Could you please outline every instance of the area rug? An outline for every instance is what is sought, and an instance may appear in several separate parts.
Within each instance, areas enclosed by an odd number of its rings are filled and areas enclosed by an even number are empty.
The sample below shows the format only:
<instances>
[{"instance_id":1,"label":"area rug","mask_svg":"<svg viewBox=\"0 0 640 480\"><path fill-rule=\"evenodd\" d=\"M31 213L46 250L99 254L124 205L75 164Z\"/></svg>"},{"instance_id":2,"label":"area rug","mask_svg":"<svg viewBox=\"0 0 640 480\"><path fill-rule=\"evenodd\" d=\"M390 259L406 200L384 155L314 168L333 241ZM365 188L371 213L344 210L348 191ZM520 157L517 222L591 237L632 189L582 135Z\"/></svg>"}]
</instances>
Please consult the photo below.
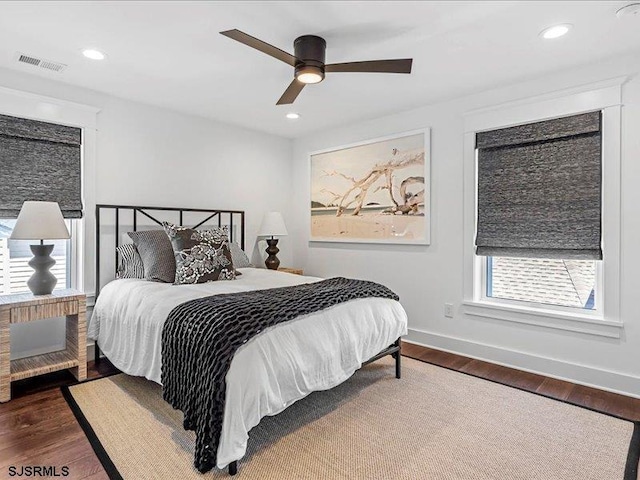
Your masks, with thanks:
<instances>
[{"instance_id":1,"label":"area rug","mask_svg":"<svg viewBox=\"0 0 640 480\"><path fill-rule=\"evenodd\" d=\"M358 371L345 383L329 391L317 392L296 403L277 416L266 418L250 432L249 452L239 463L238 479L257 480L310 479L341 479L530 480L635 480L640 442L640 430L631 422L412 359L403 359L403 379L395 379L393 361L382 359ZM182 415L162 400L160 386L144 379L121 374L63 388L63 392L111 479L177 479L230 478L226 472L217 470L201 476L192 466L194 435L182 429Z\"/></svg>"}]
</instances>

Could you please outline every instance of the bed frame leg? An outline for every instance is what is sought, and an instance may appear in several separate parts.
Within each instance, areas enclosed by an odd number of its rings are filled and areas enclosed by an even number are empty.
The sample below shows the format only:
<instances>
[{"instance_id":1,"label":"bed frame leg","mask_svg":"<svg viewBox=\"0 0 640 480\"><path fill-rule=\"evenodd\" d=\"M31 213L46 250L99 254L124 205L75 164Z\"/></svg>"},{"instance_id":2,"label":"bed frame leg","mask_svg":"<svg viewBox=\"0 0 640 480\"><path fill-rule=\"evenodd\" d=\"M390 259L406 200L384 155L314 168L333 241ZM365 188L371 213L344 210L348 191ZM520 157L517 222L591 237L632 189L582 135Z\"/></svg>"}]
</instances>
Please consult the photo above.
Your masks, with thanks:
<instances>
[{"instance_id":1,"label":"bed frame leg","mask_svg":"<svg viewBox=\"0 0 640 480\"><path fill-rule=\"evenodd\" d=\"M228 466L228 471L229 475L233 476L237 474L237 461L232 461Z\"/></svg>"},{"instance_id":2,"label":"bed frame leg","mask_svg":"<svg viewBox=\"0 0 640 480\"><path fill-rule=\"evenodd\" d=\"M94 346L94 362L95 364L99 364L100 362L100 352L98 344L96 339Z\"/></svg>"},{"instance_id":3,"label":"bed frame leg","mask_svg":"<svg viewBox=\"0 0 640 480\"><path fill-rule=\"evenodd\" d=\"M392 355L395 360L396 379L400 379L401 377L401 341L399 338L395 343L395 345L397 345L399 349L398 351L392 354Z\"/></svg>"}]
</instances>

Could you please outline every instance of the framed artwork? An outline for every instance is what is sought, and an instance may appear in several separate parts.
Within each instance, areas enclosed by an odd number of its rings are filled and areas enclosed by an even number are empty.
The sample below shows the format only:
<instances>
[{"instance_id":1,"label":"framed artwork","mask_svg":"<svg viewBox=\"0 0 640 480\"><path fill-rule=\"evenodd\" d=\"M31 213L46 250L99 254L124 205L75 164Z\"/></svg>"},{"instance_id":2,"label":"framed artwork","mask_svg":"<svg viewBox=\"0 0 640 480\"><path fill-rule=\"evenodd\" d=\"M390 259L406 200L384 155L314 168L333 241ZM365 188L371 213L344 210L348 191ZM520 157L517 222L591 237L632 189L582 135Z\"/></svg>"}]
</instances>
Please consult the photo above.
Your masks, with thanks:
<instances>
[{"instance_id":1,"label":"framed artwork","mask_svg":"<svg viewBox=\"0 0 640 480\"><path fill-rule=\"evenodd\" d=\"M429 245L430 241L430 130L428 128L310 153L311 194L310 205L310 241L403 244Z\"/></svg>"}]
</instances>

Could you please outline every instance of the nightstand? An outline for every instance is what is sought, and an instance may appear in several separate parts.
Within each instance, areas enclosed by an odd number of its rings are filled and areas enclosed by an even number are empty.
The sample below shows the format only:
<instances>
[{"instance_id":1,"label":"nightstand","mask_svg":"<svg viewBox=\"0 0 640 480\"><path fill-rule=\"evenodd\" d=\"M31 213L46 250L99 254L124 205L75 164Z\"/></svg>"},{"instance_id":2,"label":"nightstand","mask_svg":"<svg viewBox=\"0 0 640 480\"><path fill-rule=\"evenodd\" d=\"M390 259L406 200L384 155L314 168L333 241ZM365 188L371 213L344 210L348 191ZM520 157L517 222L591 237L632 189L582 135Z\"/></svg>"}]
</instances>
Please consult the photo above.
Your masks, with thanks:
<instances>
[{"instance_id":1,"label":"nightstand","mask_svg":"<svg viewBox=\"0 0 640 480\"><path fill-rule=\"evenodd\" d=\"M299 275L303 275L303 270L301 269L292 268L284 267L280 267L279 266L278 271Z\"/></svg>"},{"instance_id":2,"label":"nightstand","mask_svg":"<svg viewBox=\"0 0 640 480\"><path fill-rule=\"evenodd\" d=\"M11 382L68 368L78 380L86 380L87 373L86 350L86 296L81 292L69 289L55 291L50 295L35 296L30 293L6 295L0 295L0 402L10 401L11 395ZM66 316L66 346L65 350L14 360L10 360L10 325L57 317Z\"/></svg>"}]
</instances>

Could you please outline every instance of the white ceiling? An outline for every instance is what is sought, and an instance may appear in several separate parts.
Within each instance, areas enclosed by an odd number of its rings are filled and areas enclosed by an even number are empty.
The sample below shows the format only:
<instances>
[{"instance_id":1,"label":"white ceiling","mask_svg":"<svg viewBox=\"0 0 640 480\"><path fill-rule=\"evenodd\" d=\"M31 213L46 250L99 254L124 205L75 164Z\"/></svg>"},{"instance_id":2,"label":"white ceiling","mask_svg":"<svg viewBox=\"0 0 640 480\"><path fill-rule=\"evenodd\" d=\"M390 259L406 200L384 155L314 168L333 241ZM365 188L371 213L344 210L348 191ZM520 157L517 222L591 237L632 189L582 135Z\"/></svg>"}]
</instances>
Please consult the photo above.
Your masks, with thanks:
<instances>
[{"instance_id":1,"label":"white ceiling","mask_svg":"<svg viewBox=\"0 0 640 480\"><path fill-rule=\"evenodd\" d=\"M317 130L403 111L432 102L500 86L622 54L640 50L640 18L618 19L614 12L629 1L564 1L408 2L392 1L370 2L220 2L189 1L93 2L21 2L0 1L0 67L18 70L118 96L289 137L297 137ZM327 39L327 63L360 60L413 57L414 69L412 75L358 74L329 74L322 84L307 86L293 106L274 105L293 77L292 67L223 36L218 31L237 28L292 53L293 39L302 34L317 34ZM15 62L17 51L68 64L65 72L56 73ZM560 23L573 23L571 34L556 40L543 40L537 35L545 27ZM84 58L80 51L91 46L108 53L108 59L99 63ZM288 111L298 111L302 117L295 122L284 118Z\"/></svg>"}]
</instances>

